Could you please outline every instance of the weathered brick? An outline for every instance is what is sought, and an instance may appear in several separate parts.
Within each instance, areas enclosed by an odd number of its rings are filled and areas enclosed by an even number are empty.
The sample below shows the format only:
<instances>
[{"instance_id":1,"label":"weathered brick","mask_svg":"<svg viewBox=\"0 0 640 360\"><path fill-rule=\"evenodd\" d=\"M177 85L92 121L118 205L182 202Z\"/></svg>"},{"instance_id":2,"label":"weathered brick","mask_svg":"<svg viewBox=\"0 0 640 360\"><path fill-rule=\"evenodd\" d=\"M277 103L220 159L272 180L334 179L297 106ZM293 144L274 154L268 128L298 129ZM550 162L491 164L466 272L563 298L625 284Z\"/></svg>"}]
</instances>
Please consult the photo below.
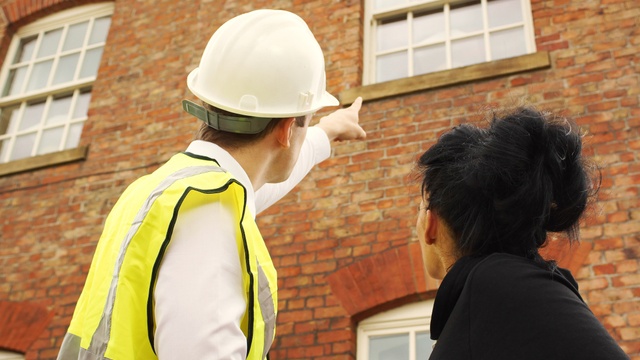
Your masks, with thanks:
<instances>
[{"instance_id":1,"label":"weathered brick","mask_svg":"<svg viewBox=\"0 0 640 360\"><path fill-rule=\"evenodd\" d=\"M280 313L273 359L351 360L356 350L353 319L345 315L326 278L347 266L394 249L410 246L411 280L424 298L433 297L436 282L426 277L414 232L415 200L420 190L406 181L417 156L435 142L447 128L465 122L483 122L486 106L510 106L522 100L574 118L586 131L584 154L595 158L604 174L596 205L581 227L581 241L594 244L577 275L583 295L598 318L606 325L632 359L640 358L638 272L640 220L639 174L640 82L637 55L640 51L640 4L634 0L556 1L531 0L536 51L549 51L551 68L367 101L361 112L361 123L368 133L368 140L334 144L333 156L319 166L288 196L259 216L259 224L280 274ZM213 29L232 16L261 6L289 9L306 18L325 52L328 90L334 94L361 86L363 65L363 3L359 1L278 0L253 2L244 0L230 2L194 1L118 2L97 80L93 85L91 106L80 144L89 146L89 157L83 161L0 177L0 269L0 301L38 299L57 312L50 325L27 353L27 359L54 359L83 284L105 217L124 188L136 178L154 170L174 153L185 149L199 123L179 110L178 101L184 97L192 98L184 83L185 74L198 65L200 55ZM22 26L59 10L94 1L0 0L5 19L0 22L1 52L6 55L12 34ZM400 294L406 283L389 286L388 294ZM332 109L322 109L317 116L327 115Z\"/></svg>"}]
</instances>

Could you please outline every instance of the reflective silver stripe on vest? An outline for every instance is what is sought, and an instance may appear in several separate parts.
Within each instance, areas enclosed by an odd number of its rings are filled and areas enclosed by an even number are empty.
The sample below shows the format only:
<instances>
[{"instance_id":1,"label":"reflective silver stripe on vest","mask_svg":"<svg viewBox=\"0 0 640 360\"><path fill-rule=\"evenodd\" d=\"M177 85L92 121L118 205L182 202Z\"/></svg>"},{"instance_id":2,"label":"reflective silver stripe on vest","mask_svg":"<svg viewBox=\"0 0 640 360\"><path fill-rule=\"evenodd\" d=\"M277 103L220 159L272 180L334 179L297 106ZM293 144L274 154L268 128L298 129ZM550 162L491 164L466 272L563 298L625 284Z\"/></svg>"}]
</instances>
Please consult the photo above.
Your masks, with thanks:
<instances>
[{"instance_id":1,"label":"reflective silver stripe on vest","mask_svg":"<svg viewBox=\"0 0 640 360\"><path fill-rule=\"evenodd\" d=\"M95 355L99 358L103 358L106 352L107 345L110 339L111 325L111 320L119 276L124 259L126 251L133 237L136 233L153 204L161 194L175 182L179 180L209 172L225 172L221 168L214 166L199 166L197 167L190 167L179 170L173 173L163 180L153 191L146 200L143 206L137 214L121 246L115 266L113 276L104 310L100 321L91 341L88 352Z\"/></svg>"},{"instance_id":2,"label":"reflective silver stripe on vest","mask_svg":"<svg viewBox=\"0 0 640 360\"><path fill-rule=\"evenodd\" d=\"M258 299L262 314L265 327L264 342L263 359L265 359L273 341L276 319L274 305L268 279L261 266L258 266Z\"/></svg>"}]
</instances>

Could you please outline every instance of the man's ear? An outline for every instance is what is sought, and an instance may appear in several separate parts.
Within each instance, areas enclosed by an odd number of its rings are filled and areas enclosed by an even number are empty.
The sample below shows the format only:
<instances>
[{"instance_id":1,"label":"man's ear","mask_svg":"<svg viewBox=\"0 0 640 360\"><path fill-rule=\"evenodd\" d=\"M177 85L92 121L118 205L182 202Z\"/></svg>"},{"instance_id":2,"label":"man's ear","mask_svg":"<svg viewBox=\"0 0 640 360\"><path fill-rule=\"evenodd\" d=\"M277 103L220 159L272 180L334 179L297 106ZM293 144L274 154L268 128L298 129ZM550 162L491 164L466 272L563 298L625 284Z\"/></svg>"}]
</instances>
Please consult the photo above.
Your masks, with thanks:
<instances>
[{"instance_id":1,"label":"man's ear","mask_svg":"<svg viewBox=\"0 0 640 360\"><path fill-rule=\"evenodd\" d=\"M434 212L427 208L426 213L425 239L425 241L429 246L435 243L438 230L439 222L439 218Z\"/></svg>"},{"instance_id":2,"label":"man's ear","mask_svg":"<svg viewBox=\"0 0 640 360\"><path fill-rule=\"evenodd\" d=\"M295 118L291 117L292 118L281 119L274 130L277 142L283 147L288 148L290 145L290 140L292 135L294 123L295 123Z\"/></svg>"}]
</instances>

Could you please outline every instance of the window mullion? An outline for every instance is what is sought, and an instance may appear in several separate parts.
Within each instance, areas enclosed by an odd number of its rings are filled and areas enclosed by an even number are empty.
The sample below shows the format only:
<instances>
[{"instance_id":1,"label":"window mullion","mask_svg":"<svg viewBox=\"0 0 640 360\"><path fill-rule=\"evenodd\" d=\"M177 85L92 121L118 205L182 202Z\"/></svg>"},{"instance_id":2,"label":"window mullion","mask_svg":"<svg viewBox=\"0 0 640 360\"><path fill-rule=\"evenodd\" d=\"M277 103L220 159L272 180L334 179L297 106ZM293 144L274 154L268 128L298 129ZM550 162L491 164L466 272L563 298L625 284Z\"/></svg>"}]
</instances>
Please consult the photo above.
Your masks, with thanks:
<instances>
[{"instance_id":1,"label":"window mullion","mask_svg":"<svg viewBox=\"0 0 640 360\"><path fill-rule=\"evenodd\" d=\"M17 122L18 122L15 126L15 131L11 134L10 134L7 151L5 158L1 160L6 161L4 162L9 161L14 150L15 143L17 136L20 123L22 120L23 115L26 107L26 102L25 102L21 104L21 106L17 109L16 110L18 111Z\"/></svg>"},{"instance_id":2,"label":"window mullion","mask_svg":"<svg viewBox=\"0 0 640 360\"><path fill-rule=\"evenodd\" d=\"M409 359L412 360L417 360L416 355L417 357L416 350L416 333L415 329L411 329L409 332Z\"/></svg>"},{"instance_id":3,"label":"window mullion","mask_svg":"<svg viewBox=\"0 0 640 360\"><path fill-rule=\"evenodd\" d=\"M27 60L28 64L24 79L19 92L17 93L21 95L26 93L29 82L32 74L33 68L36 62L37 56L42 40L44 36L44 31L39 32L36 40L36 44L34 45L34 49L30 59Z\"/></svg>"},{"instance_id":4,"label":"window mullion","mask_svg":"<svg viewBox=\"0 0 640 360\"><path fill-rule=\"evenodd\" d=\"M448 3L444 5L443 13L444 11L445 29L445 41L446 63L446 68L451 70L452 66L452 60L451 37L451 31L450 26L451 28L450 11L450 6Z\"/></svg>"},{"instance_id":5,"label":"window mullion","mask_svg":"<svg viewBox=\"0 0 640 360\"><path fill-rule=\"evenodd\" d=\"M413 76L414 74L413 48L413 12L408 12L407 17L407 33L408 37L407 41L408 47L407 51L408 63L408 76Z\"/></svg>"},{"instance_id":6,"label":"window mullion","mask_svg":"<svg viewBox=\"0 0 640 360\"><path fill-rule=\"evenodd\" d=\"M92 17L89 19L89 23L87 27L87 32L85 33L85 37L83 41L83 45L78 59L78 64L74 76L74 82L80 78L81 67L82 68L87 50L89 41L95 22L96 17Z\"/></svg>"},{"instance_id":7,"label":"window mullion","mask_svg":"<svg viewBox=\"0 0 640 360\"><path fill-rule=\"evenodd\" d=\"M51 104L53 100L53 96L49 95L46 99L45 103L38 128L36 131L36 136L33 147L32 151L31 156L35 156L38 155L38 151L42 137L42 135L45 129L45 124Z\"/></svg>"},{"instance_id":8,"label":"window mullion","mask_svg":"<svg viewBox=\"0 0 640 360\"><path fill-rule=\"evenodd\" d=\"M483 20L484 43L485 53L485 61L492 61L491 52L489 32L488 11L488 7L487 0L481 0L481 9Z\"/></svg>"},{"instance_id":9,"label":"window mullion","mask_svg":"<svg viewBox=\"0 0 640 360\"><path fill-rule=\"evenodd\" d=\"M65 123L61 141L60 146L60 150L64 150L67 140L70 128L72 122L73 114L77 101L77 100L80 95L80 89L76 89L73 94L70 104L69 109Z\"/></svg>"}]
</instances>

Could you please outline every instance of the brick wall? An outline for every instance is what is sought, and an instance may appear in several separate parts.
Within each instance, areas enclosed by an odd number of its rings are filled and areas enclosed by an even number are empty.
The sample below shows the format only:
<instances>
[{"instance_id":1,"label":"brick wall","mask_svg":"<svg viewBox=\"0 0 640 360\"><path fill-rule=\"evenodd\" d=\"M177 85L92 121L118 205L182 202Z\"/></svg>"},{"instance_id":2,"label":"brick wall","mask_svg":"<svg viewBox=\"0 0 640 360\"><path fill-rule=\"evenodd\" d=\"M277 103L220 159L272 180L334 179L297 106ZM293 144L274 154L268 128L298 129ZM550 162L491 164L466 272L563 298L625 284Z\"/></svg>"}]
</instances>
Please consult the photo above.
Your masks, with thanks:
<instances>
[{"instance_id":1,"label":"brick wall","mask_svg":"<svg viewBox=\"0 0 640 360\"><path fill-rule=\"evenodd\" d=\"M415 248L415 223L418 187L409 178L415 157L433 143L440 132L459 122L481 121L488 106L508 106L523 100L575 118L585 131L586 152L597 160L603 170L599 200L582 225L582 241L587 251L570 262L590 307L632 358L640 359L640 276L637 271L640 254L640 131L640 3L636 0L531 0L538 51L549 51L552 68L368 102L363 105L361 121L368 134L367 141L336 144L333 158L317 167L297 189L261 216L260 225L279 271L280 298L279 335L273 350L273 359L355 359L355 325L360 318L402 303L433 296L433 285L425 285L417 262L395 268L396 262L411 261ZM123 1L115 1L115 11L81 143L90 147L86 161L0 177L0 301L24 302L54 314L47 327L26 351L27 359L54 359L81 289L104 218L125 186L136 178L156 168L172 154L185 148L197 127L197 121L182 112L179 103L182 98L192 98L185 86L185 76L197 63L211 32L228 18L254 8L268 7L292 10L306 18L326 53L329 90L333 93L360 86L362 65L362 1L150 1ZM0 61L5 58L9 39L17 28L50 13L90 1L0 0L4 15L0 17ZM347 285L335 280L344 271L367 278L373 287L396 295L362 294L361 298L376 297L367 307L351 307L338 290ZM376 279L411 272L416 276L393 288Z\"/></svg>"}]
</instances>

